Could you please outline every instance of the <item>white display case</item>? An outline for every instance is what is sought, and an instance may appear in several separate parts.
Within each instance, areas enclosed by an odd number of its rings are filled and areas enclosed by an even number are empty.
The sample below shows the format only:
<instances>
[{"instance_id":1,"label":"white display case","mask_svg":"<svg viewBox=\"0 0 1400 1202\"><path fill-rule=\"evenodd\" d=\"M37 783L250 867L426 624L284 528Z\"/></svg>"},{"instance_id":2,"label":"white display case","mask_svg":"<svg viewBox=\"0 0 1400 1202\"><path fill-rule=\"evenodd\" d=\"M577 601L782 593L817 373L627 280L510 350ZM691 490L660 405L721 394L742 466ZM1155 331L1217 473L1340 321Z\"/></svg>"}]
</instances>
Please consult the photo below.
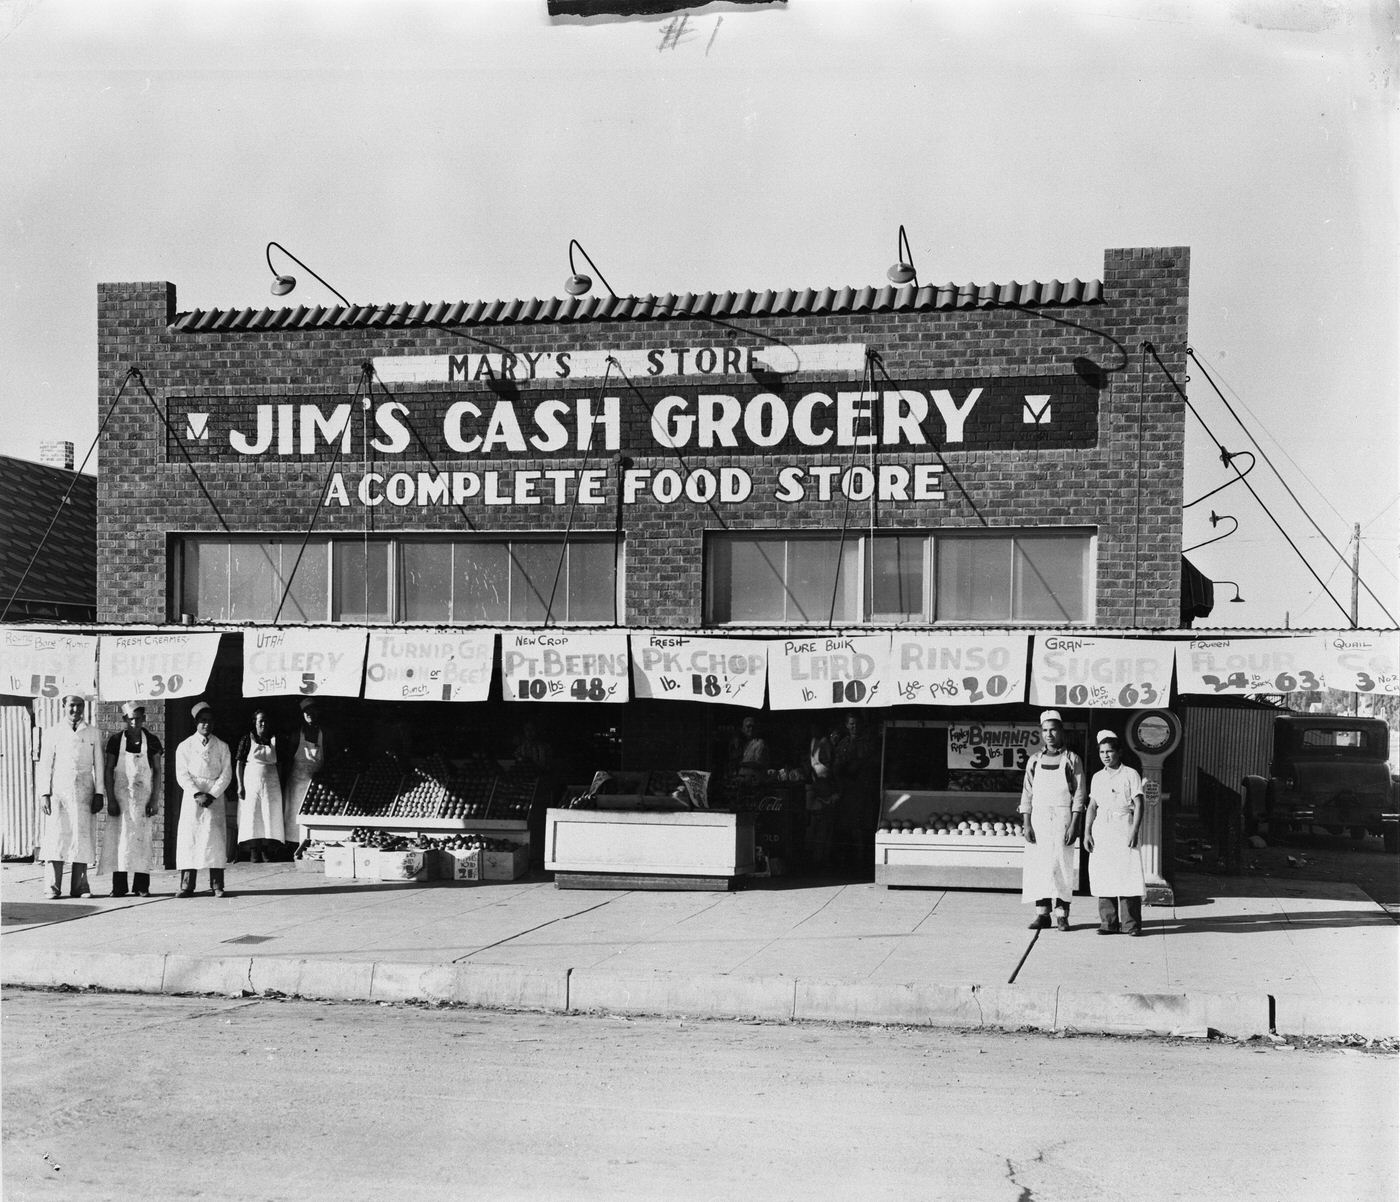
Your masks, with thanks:
<instances>
[{"instance_id":1,"label":"white display case","mask_svg":"<svg viewBox=\"0 0 1400 1202\"><path fill-rule=\"evenodd\" d=\"M755 871L755 831L753 814L716 811L657 812L579 809L549 809L546 813L544 859L559 888L615 888L693 890L726 890L739 878Z\"/></svg>"}]
</instances>

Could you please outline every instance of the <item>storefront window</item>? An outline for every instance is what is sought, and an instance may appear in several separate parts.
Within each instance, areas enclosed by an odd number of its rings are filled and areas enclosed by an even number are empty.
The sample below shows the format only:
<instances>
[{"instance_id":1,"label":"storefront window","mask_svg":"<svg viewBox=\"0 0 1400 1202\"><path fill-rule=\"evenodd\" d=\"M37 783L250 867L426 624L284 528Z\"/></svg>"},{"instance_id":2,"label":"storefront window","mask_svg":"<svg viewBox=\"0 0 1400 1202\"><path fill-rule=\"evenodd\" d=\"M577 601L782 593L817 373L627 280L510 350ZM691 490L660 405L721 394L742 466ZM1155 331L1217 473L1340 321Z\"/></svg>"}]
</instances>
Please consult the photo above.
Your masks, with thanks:
<instances>
[{"instance_id":1,"label":"storefront window","mask_svg":"<svg viewBox=\"0 0 1400 1202\"><path fill-rule=\"evenodd\" d=\"M800 535L712 536L706 545L707 620L713 623L837 624L972 623L1019 621L1085 622L1091 620L1093 531L1056 529L1051 531L930 532L866 535L851 533L845 539Z\"/></svg>"},{"instance_id":2,"label":"storefront window","mask_svg":"<svg viewBox=\"0 0 1400 1202\"><path fill-rule=\"evenodd\" d=\"M206 621L286 622L537 623L552 621L612 623L617 620L617 547L615 539L516 539L452 541L417 538L362 540L354 538L308 541L304 549L300 540L213 539L191 536L177 545L175 595L178 611Z\"/></svg>"}]
</instances>

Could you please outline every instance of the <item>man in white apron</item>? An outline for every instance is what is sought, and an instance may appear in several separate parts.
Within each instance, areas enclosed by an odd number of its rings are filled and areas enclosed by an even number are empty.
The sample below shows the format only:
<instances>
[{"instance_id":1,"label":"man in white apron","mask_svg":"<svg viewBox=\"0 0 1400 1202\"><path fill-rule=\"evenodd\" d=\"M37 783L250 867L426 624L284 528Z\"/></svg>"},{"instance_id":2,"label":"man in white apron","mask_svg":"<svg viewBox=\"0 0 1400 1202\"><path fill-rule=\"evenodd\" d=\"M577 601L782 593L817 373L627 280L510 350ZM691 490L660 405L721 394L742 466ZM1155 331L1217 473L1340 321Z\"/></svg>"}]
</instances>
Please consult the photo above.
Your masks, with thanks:
<instances>
[{"instance_id":1,"label":"man in white apron","mask_svg":"<svg viewBox=\"0 0 1400 1202\"><path fill-rule=\"evenodd\" d=\"M1146 891L1141 856L1141 827L1145 803L1143 784L1140 773L1122 763L1120 742L1114 732L1101 730L1097 737L1103 768L1091 779L1085 847L1091 853L1089 863L1090 890L1098 899L1101 936L1121 932L1131 936L1141 935L1141 908Z\"/></svg>"},{"instance_id":2,"label":"man in white apron","mask_svg":"<svg viewBox=\"0 0 1400 1202\"><path fill-rule=\"evenodd\" d=\"M294 855L307 841L307 829L299 820L300 809L314 776L323 769L328 761L329 742L327 730L319 723L319 708L314 699L306 698L301 701L302 721L283 799L283 836Z\"/></svg>"},{"instance_id":3,"label":"man in white apron","mask_svg":"<svg viewBox=\"0 0 1400 1202\"><path fill-rule=\"evenodd\" d=\"M155 869L155 824L163 751L159 738L145 729L145 707L131 700L121 706L126 728L112 735L106 743L105 776L107 795L107 817L104 838L104 867L110 866L112 877L111 897L127 896L129 872L132 876L131 891L136 896L149 897L150 875Z\"/></svg>"},{"instance_id":4,"label":"man in white apron","mask_svg":"<svg viewBox=\"0 0 1400 1202\"><path fill-rule=\"evenodd\" d=\"M99 732L84 721L85 699L71 693L63 698L65 719L44 732L36 786L41 798L42 834L36 859L49 861L52 873L47 896L55 899L62 896L63 863L71 863L70 897L91 897L86 867L95 861L95 815L103 811L105 785Z\"/></svg>"},{"instance_id":5,"label":"man in white apron","mask_svg":"<svg viewBox=\"0 0 1400 1202\"><path fill-rule=\"evenodd\" d=\"M176 866L180 873L179 897L193 896L199 868L208 868L212 892L215 897L224 897L224 869L227 862L227 820L222 798L233 778L232 756L226 743L212 734L213 709L201 700L192 709L197 731L180 744L176 753L176 778L182 790L182 801L177 830Z\"/></svg>"},{"instance_id":6,"label":"man in white apron","mask_svg":"<svg viewBox=\"0 0 1400 1202\"><path fill-rule=\"evenodd\" d=\"M1040 715L1043 749L1027 763L1020 806L1024 841L1022 902L1034 902L1038 910L1029 927L1034 930L1050 928L1052 899L1056 910L1055 926L1062 931L1069 931L1068 912L1076 881L1074 845L1081 833L1086 797L1085 771L1081 758L1063 745L1063 727L1059 711L1047 710Z\"/></svg>"}]
</instances>

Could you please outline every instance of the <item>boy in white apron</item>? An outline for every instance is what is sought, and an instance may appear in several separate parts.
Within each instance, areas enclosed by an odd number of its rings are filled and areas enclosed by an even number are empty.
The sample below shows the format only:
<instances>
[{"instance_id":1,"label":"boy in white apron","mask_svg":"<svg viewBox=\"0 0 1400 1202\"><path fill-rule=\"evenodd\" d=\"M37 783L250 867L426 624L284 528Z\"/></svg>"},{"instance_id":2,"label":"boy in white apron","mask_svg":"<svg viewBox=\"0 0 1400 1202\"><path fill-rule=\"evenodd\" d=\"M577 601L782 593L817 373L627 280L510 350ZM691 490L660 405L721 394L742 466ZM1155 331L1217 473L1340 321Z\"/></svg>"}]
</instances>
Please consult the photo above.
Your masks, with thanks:
<instances>
[{"instance_id":1,"label":"boy in white apron","mask_svg":"<svg viewBox=\"0 0 1400 1202\"><path fill-rule=\"evenodd\" d=\"M1052 898L1056 909L1055 925L1059 931L1069 931L1068 912L1076 880L1074 846L1081 833L1086 794L1085 772L1081 758L1063 745L1063 728L1060 712L1047 709L1040 716L1044 748L1027 764L1020 807L1024 840L1022 902L1034 902L1038 913L1029 925L1034 930L1050 928Z\"/></svg>"},{"instance_id":2,"label":"boy in white apron","mask_svg":"<svg viewBox=\"0 0 1400 1202\"><path fill-rule=\"evenodd\" d=\"M1141 935L1141 911L1145 888L1141 856L1141 826L1145 804L1142 778L1135 769L1122 764L1119 740L1112 731L1100 730L1097 737L1103 769L1094 775L1090 788L1085 848L1090 852L1089 873L1091 891L1098 899L1101 936L1121 932L1131 936Z\"/></svg>"},{"instance_id":3,"label":"boy in white apron","mask_svg":"<svg viewBox=\"0 0 1400 1202\"><path fill-rule=\"evenodd\" d=\"M145 707L131 700L120 707L127 726L109 737L105 750L105 770L107 797L107 816L104 837L104 869L110 856L113 898L128 895L128 873L132 874L130 891L136 896L149 897L150 875L155 869L155 825L163 750L159 739L145 728Z\"/></svg>"}]
</instances>

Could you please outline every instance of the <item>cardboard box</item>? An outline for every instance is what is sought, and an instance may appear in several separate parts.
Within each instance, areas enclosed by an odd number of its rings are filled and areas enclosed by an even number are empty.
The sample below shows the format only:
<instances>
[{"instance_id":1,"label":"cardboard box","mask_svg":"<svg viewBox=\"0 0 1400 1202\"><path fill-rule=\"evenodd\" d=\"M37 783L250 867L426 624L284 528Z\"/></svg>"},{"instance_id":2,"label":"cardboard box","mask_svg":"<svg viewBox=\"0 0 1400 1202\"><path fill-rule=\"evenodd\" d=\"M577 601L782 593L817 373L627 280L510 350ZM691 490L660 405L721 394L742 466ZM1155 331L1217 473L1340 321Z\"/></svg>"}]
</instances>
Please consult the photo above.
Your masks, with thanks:
<instances>
[{"instance_id":1,"label":"cardboard box","mask_svg":"<svg viewBox=\"0 0 1400 1202\"><path fill-rule=\"evenodd\" d=\"M350 844L354 851L354 875L359 878L375 879L377 871L377 857L380 853L378 848L370 847L357 844Z\"/></svg>"},{"instance_id":2,"label":"cardboard box","mask_svg":"<svg viewBox=\"0 0 1400 1202\"><path fill-rule=\"evenodd\" d=\"M374 878L383 881L421 881L426 879L427 871L425 860L425 852L421 850L406 850L402 851L377 851L374 861Z\"/></svg>"},{"instance_id":3,"label":"cardboard box","mask_svg":"<svg viewBox=\"0 0 1400 1202\"><path fill-rule=\"evenodd\" d=\"M526 874L529 864L529 846L523 846L510 851L482 851L482 877L486 880L515 880Z\"/></svg>"},{"instance_id":4,"label":"cardboard box","mask_svg":"<svg viewBox=\"0 0 1400 1202\"><path fill-rule=\"evenodd\" d=\"M329 878L351 879L355 878L355 845L327 845L324 850L324 874Z\"/></svg>"},{"instance_id":5,"label":"cardboard box","mask_svg":"<svg viewBox=\"0 0 1400 1202\"><path fill-rule=\"evenodd\" d=\"M430 875L434 878L457 883L478 883L482 878L482 854L480 849L454 849L450 850L436 850L431 853Z\"/></svg>"}]
</instances>

